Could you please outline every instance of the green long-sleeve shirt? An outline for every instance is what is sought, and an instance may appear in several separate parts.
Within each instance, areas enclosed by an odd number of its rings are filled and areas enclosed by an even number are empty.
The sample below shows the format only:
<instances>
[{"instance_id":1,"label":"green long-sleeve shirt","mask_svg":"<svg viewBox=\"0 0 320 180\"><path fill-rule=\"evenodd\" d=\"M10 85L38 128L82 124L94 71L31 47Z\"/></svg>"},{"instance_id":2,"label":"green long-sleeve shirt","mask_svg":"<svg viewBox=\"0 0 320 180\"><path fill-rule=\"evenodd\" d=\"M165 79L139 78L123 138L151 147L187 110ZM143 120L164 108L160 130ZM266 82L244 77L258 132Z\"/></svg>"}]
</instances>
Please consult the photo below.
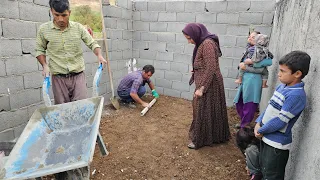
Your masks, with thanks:
<instances>
[{"instance_id":1,"label":"green long-sleeve shirt","mask_svg":"<svg viewBox=\"0 0 320 180\"><path fill-rule=\"evenodd\" d=\"M83 52L81 44L81 39L92 51L96 48L100 47L97 42L93 39L84 26L79 23L70 21L68 27L62 31L51 21L41 25L38 32L36 42L36 57L40 55L48 55L49 59L49 66L51 74L67 74L71 72L80 72L85 70L85 64L83 56Z\"/></svg>"}]
</instances>

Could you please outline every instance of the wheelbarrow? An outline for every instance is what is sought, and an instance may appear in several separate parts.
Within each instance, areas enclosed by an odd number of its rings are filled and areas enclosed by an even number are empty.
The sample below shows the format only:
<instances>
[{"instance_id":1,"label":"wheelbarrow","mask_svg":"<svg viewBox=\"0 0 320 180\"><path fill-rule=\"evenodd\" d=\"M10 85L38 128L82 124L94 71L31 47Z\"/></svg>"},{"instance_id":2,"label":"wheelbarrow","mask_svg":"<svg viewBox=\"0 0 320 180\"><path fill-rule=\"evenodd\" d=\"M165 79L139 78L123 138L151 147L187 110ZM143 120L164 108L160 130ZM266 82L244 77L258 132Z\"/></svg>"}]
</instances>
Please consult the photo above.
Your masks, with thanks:
<instances>
[{"instance_id":1,"label":"wheelbarrow","mask_svg":"<svg viewBox=\"0 0 320 180\"><path fill-rule=\"evenodd\" d=\"M0 179L16 180L33 178L40 179L39 177L81 168L88 167L92 161L95 147L97 140L103 155L107 155L108 153L103 142L102 138L99 133L99 128L104 101L103 97L99 96L68 103L39 108L35 111L10 154L3 168L0 172ZM98 85L100 78L96 78L94 84ZM88 177L91 172L89 170Z\"/></svg>"}]
</instances>

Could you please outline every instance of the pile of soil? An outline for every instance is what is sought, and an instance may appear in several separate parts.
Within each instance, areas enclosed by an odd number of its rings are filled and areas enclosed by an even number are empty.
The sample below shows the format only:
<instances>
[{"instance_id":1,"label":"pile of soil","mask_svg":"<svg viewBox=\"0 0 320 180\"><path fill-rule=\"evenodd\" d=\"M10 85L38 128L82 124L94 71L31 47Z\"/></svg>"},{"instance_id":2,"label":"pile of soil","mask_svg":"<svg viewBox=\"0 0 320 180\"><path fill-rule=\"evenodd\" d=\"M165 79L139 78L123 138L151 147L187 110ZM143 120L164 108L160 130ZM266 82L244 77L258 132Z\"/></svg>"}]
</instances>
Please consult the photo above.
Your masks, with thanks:
<instances>
[{"instance_id":1,"label":"pile of soil","mask_svg":"<svg viewBox=\"0 0 320 180\"><path fill-rule=\"evenodd\" d=\"M91 172L95 171L95 175L91 175L91 179L97 180L116 179L194 179L240 180L250 179L245 170L245 162L244 157L236 146L234 135L236 131L234 125L240 121L234 108L228 108L228 113L230 129L232 136L229 142L215 145L214 147L205 147L198 150L187 149L187 144L189 143L188 134L189 129L192 119L192 106L190 101L173 97L161 96L145 116L140 117L140 113L143 107L139 106L134 109L124 106L119 110L114 110L110 107L106 107L103 113L100 127L100 131L110 155L101 157L98 146L96 146L93 162L90 168ZM152 97L146 97L146 101L151 101Z\"/></svg>"}]
</instances>

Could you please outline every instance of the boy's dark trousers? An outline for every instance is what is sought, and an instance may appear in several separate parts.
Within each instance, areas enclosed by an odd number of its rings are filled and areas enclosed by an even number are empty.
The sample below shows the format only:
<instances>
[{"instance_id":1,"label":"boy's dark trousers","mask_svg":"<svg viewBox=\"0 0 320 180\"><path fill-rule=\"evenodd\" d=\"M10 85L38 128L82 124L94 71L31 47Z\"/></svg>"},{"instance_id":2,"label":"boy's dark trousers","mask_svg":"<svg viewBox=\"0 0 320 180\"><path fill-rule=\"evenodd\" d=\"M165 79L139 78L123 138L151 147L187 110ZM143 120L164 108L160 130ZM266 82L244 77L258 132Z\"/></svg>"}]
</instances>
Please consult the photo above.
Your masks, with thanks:
<instances>
[{"instance_id":1,"label":"boy's dark trousers","mask_svg":"<svg viewBox=\"0 0 320 180\"><path fill-rule=\"evenodd\" d=\"M285 168L288 160L289 154L289 150L283 150L272 147L262 141L261 140L260 159L261 168L263 176L263 180L283 180L284 178L285 172Z\"/></svg>"}]
</instances>

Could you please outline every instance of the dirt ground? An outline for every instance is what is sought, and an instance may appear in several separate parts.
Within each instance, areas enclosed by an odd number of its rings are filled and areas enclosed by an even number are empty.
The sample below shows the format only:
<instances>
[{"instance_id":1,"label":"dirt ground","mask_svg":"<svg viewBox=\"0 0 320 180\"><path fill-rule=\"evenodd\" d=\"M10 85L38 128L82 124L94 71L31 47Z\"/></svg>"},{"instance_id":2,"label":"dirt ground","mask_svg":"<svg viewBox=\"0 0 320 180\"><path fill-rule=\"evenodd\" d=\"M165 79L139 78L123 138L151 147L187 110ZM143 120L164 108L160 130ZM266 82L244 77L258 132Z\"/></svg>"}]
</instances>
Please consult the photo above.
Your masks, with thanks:
<instances>
[{"instance_id":1,"label":"dirt ground","mask_svg":"<svg viewBox=\"0 0 320 180\"><path fill-rule=\"evenodd\" d=\"M187 148L188 140L188 132L192 117L192 107L191 102L183 99L162 96L144 117L140 117L140 112L143 108L138 106L134 109L122 106L120 110L116 111L109 107L106 108L101 120L100 131L110 153L108 156L101 157L98 146L96 147L92 165L91 166L91 172L96 170L94 175L91 175L91 179L95 180L118 179L149 179L205 179L228 180L244 180L250 178L246 175L244 157L235 145L235 139L234 134L228 143L218 144L213 147L205 147L198 150L192 150ZM232 135L236 130L233 126L240 121L234 108L229 108L228 111L230 130ZM152 97L146 97L150 101Z\"/></svg>"}]
</instances>

